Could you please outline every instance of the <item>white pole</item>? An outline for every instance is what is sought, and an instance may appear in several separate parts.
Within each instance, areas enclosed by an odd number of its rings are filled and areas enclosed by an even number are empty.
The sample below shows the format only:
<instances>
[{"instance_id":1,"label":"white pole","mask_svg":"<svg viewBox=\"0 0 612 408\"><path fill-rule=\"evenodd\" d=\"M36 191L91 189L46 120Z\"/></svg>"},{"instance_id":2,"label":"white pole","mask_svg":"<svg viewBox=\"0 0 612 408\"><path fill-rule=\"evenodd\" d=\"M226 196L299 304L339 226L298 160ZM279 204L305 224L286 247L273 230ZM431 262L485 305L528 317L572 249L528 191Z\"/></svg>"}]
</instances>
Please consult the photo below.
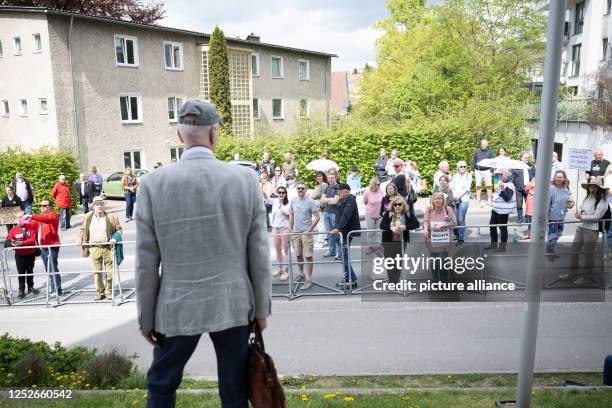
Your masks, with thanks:
<instances>
[{"instance_id":1,"label":"white pole","mask_svg":"<svg viewBox=\"0 0 612 408\"><path fill-rule=\"evenodd\" d=\"M557 101L559 89L563 31L565 19L566 0L550 0L549 7L543 90L541 101L540 129L537 158L536 187L534 215L532 220L531 235L527 273L527 300L522 333L517 398L517 405L521 408L526 408L530 407L535 358L539 312L541 289L543 276L544 243L545 239L550 185L551 164L556 126L557 106Z\"/></svg>"}]
</instances>

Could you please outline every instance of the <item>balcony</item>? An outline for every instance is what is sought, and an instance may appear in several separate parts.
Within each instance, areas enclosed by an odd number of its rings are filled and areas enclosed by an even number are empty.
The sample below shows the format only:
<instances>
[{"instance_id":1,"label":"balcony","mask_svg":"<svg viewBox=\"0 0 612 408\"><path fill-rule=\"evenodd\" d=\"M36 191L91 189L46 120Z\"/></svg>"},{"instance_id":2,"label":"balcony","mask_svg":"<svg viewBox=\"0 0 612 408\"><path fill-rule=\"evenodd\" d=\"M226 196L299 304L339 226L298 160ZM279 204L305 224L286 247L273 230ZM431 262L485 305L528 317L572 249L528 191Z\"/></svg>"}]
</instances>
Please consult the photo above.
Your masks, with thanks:
<instances>
[{"instance_id":1,"label":"balcony","mask_svg":"<svg viewBox=\"0 0 612 408\"><path fill-rule=\"evenodd\" d=\"M587 114L589 99L576 99L574 100L558 101L557 114L557 121L566 122L586 122L587 118ZM539 121L540 119L541 103L533 103L529 105L529 121Z\"/></svg>"}]
</instances>

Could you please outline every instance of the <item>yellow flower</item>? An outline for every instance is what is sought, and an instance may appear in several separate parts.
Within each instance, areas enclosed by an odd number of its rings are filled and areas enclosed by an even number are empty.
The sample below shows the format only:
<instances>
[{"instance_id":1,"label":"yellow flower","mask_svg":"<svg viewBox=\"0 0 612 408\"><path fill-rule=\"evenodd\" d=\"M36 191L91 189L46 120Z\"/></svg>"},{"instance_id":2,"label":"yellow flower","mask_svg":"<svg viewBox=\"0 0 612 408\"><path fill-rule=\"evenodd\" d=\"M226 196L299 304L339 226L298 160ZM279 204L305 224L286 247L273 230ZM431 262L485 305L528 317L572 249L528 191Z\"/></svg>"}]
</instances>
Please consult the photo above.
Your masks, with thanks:
<instances>
[{"instance_id":1,"label":"yellow flower","mask_svg":"<svg viewBox=\"0 0 612 408\"><path fill-rule=\"evenodd\" d=\"M345 401L350 401L348 402L353 401L354 401L354 398L350 396L344 398Z\"/></svg>"},{"instance_id":2,"label":"yellow flower","mask_svg":"<svg viewBox=\"0 0 612 408\"><path fill-rule=\"evenodd\" d=\"M307 396L303 395L302 394L301 400L304 401L308 401L309 399Z\"/></svg>"},{"instance_id":3,"label":"yellow flower","mask_svg":"<svg viewBox=\"0 0 612 408\"><path fill-rule=\"evenodd\" d=\"M143 396L143 399L147 399L148 398L148 394L146 392Z\"/></svg>"},{"instance_id":4,"label":"yellow flower","mask_svg":"<svg viewBox=\"0 0 612 408\"><path fill-rule=\"evenodd\" d=\"M330 393L332 394L326 394L324 395L324 399L334 398L337 395L334 393Z\"/></svg>"},{"instance_id":5,"label":"yellow flower","mask_svg":"<svg viewBox=\"0 0 612 408\"><path fill-rule=\"evenodd\" d=\"M37 386L38 385L34 384L33 383L32 388L37 388Z\"/></svg>"},{"instance_id":6,"label":"yellow flower","mask_svg":"<svg viewBox=\"0 0 612 408\"><path fill-rule=\"evenodd\" d=\"M133 405L135 405L139 404L140 401L136 400L134 400L133 403Z\"/></svg>"},{"instance_id":7,"label":"yellow flower","mask_svg":"<svg viewBox=\"0 0 612 408\"><path fill-rule=\"evenodd\" d=\"M87 388L90 387L90 384L85 384L86 389Z\"/></svg>"},{"instance_id":8,"label":"yellow flower","mask_svg":"<svg viewBox=\"0 0 612 408\"><path fill-rule=\"evenodd\" d=\"M410 396L406 395L404 396L402 396L401 399L406 401L409 400L410 400Z\"/></svg>"},{"instance_id":9,"label":"yellow flower","mask_svg":"<svg viewBox=\"0 0 612 408\"><path fill-rule=\"evenodd\" d=\"M339 395L343 394L341 393L343 392L337 392L334 394Z\"/></svg>"},{"instance_id":10,"label":"yellow flower","mask_svg":"<svg viewBox=\"0 0 612 408\"><path fill-rule=\"evenodd\" d=\"M306 389L305 385L303 384L301 387L302 390Z\"/></svg>"}]
</instances>

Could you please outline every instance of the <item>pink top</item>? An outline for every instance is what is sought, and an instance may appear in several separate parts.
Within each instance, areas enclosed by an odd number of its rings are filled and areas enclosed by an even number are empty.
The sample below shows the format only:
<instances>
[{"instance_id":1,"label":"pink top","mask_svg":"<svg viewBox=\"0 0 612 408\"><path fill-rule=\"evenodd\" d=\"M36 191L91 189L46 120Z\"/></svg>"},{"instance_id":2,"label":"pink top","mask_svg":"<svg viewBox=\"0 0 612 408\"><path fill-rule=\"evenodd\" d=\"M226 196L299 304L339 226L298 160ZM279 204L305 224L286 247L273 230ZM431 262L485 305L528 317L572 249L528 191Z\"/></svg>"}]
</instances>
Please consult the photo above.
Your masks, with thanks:
<instances>
[{"instance_id":1,"label":"pink top","mask_svg":"<svg viewBox=\"0 0 612 408\"><path fill-rule=\"evenodd\" d=\"M423 227L428 231L433 224L445 224L450 223L449 230L457 225L457 220L453 209L449 206L446 207L446 212L443 210L438 212L429 207L425 210L424 216ZM426 241L430 240L431 235L429 235ZM447 213L449 220L445 220Z\"/></svg>"},{"instance_id":2,"label":"pink top","mask_svg":"<svg viewBox=\"0 0 612 408\"><path fill-rule=\"evenodd\" d=\"M381 204L384 194L381 188L376 192L371 191L368 187L364 194L363 201L366 206L366 217L373 218L380 218L380 210Z\"/></svg>"},{"instance_id":3,"label":"pink top","mask_svg":"<svg viewBox=\"0 0 612 408\"><path fill-rule=\"evenodd\" d=\"M535 193L535 176L524 189L528 194L527 197L525 201L525 214L531 216L532 216L533 213Z\"/></svg>"}]
</instances>

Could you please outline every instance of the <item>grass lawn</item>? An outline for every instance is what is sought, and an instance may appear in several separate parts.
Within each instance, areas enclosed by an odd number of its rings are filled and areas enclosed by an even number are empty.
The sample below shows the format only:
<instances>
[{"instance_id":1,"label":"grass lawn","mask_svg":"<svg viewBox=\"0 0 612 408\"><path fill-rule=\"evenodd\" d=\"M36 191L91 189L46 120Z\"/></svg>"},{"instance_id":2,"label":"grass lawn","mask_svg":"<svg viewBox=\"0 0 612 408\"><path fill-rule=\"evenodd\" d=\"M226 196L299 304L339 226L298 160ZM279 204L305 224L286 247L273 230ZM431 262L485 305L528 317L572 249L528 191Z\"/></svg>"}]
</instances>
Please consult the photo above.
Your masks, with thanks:
<instances>
[{"instance_id":1,"label":"grass lawn","mask_svg":"<svg viewBox=\"0 0 612 408\"><path fill-rule=\"evenodd\" d=\"M288 407L345 407L350 406L368 408L438 408L442 407L471 408L493 408L495 399L514 399L514 392L469 392L459 390L446 392L407 392L402 395L388 395L315 394L311 393L288 395ZM145 391L119 391L109 395L99 395L77 396L71 401L53 400L32 400L22 401L0 400L0 407L56 407L103 408L146 407ZM609 408L612 404L612 390L572 391L543 391L534 393L531 407L546 408ZM219 407L218 396L211 394L180 394L177 398L177 407L188 408Z\"/></svg>"}]
</instances>

